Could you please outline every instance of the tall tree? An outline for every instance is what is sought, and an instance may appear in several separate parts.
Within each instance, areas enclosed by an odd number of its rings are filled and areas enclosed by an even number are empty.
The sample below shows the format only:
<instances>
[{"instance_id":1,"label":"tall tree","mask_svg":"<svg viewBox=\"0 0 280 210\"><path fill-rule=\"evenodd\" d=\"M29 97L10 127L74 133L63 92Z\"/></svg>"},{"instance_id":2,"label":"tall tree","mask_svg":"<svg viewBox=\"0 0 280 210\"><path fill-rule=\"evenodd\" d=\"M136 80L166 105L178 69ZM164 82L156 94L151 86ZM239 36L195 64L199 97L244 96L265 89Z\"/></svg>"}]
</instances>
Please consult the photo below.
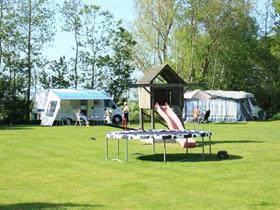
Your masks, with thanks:
<instances>
[{"instance_id":1,"label":"tall tree","mask_svg":"<svg viewBox=\"0 0 280 210\"><path fill-rule=\"evenodd\" d=\"M248 64L250 52L254 50L257 32L255 23L249 15L251 7L250 1L241 1L237 0L225 1L203 1L197 0L187 1L183 1L179 10L180 17L178 15L174 46L172 47L173 54L173 64L179 73L189 82L207 82L210 88L221 88L221 84L228 88L233 88L233 86L230 87L226 85L230 83L236 84L235 89L238 85L234 82L241 80L234 79L230 81L226 73L237 71L237 69L243 69L243 73L251 67ZM239 63L238 66L232 65L232 61Z\"/></svg>"},{"instance_id":2,"label":"tall tree","mask_svg":"<svg viewBox=\"0 0 280 210\"><path fill-rule=\"evenodd\" d=\"M79 53L81 44L81 30L82 26L81 19L82 13L81 11L83 7L82 1L80 0L66 0L63 2L63 6L62 6L60 11L62 15L64 22L64 24L62 28L63 31L73 33L75 42L74 47L75 52L75 56L73 60L74 82L74 86L76 90L78 86L79 76L78 68L79 60Z\"/></svg>"},{"instance_id":3,"label":"tall tree","mask_svg":"<svg viewBox=\"0 0 280 210\"><path fill-rule=\"evenodd\" d=\"M55 26L54 25L54 13L50 6L48 1L44 0L29 0L25 1L19 1L18 10L18 24L21 40L21 44L20 42L22 52L26 60L26 75L27 79L26 98L27 103L26 112L26 118L29 119L29 115L31 107L31 100L32 74L36 71L36 67L40 65L40 57L42 49L44 44L52 40L53 38Z\"/></svg>"},{"instance_id":4,"label":"tall tree","mask_svg":"<svg viewBox=\"0 0 280 210\"><path fill-rule=\"evenodd\" d=\"M113 96L116 103L120 102L122 98L124 99L128 97L127 95L129 87L134 81L132 78L132 74L135 68L133 60L133 52L134 54L133 48L137 42L134 41L131 33L120 26L113 34L113 39L111 40L112 50L112 54L104 57L100 57L101 61L98 63L105 67L105 71L102 76L104 81L102 89L106 90L109 93Z\"/></svg>"},{"instance_id":5,"label":"tall tree","mask_svg":"<svg viewBox=\"0 0 280 210\"><path fill-rule=\"evenodd\" d=\"M276 18L275 25L273 29L274 33L274 39L273 37L274 42L272 48L272 52L276 57L280 59L280 1L278 0L273 0L273 5L275 13Z\"/></svg>"},{"instance_id":6,"label":"tall tree","mask_svg":"<svg viewBox=\"0 0 280 210\"><path fill-rule=\"evenodd\" d=\"M99 6L93 5L85 5L81 11L82 17L83 29L82 27L84 43L83 56L84 65L85 63L89 67L84 69L84 77L83 77L86 81L86 87L92 89L99 87L100 77L101 73L97 67L98 61L99 56L103 56L108 53L109 53L110 35L116 24L111 13L108 11L103 11Z\"/></svg>"},{"instance_id":7,"label":"tall tree","mask_svg":"<svg viewBox=\"0 0 280 210\"><path fill-rule=\"evenodd\" d=\"M165 63L168 60L169 50L172 33L176 11L178 7L179 3L174 0L135 0L136 6L137 18L134 24L134 33L136 40L138 44L137 48L139 49L136 54L135 57L138 68L144 70L148 69L152 65Z\"/></svg>"}]
</instances>

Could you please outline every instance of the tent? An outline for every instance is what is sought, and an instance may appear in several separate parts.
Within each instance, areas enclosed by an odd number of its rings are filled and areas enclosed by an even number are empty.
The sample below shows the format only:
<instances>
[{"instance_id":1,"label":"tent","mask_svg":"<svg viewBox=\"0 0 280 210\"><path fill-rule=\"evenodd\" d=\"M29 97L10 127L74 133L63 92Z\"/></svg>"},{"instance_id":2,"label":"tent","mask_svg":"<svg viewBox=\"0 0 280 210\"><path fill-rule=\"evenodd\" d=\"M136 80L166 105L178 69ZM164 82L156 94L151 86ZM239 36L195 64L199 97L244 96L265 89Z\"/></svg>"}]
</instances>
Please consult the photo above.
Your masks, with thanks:
<instances>
[{"instance_id":1,"label":"tent","mask_svg":"<svg viewBox=\"0 0 280 210\"><path fill-rule=\"evenodd\" d=\"M211 90L194 90L185 92L184 97L184 117L185 121L192 121L192 114L194 109L198 106L202 114L205 114L207 110L210 110L210 114L209 121L218 122L231 122L251 120L257 119L263 117L264 113L257 105L253 94L248 92L240 91L233 91Z\"/></svg>"},{"instance_id":2,"label":"tent","mask_svg":"<svg viewBox=\"0 0 280 210\"><path fill-rule=\"evenodd\" d=\"M121 120L122 111L113 103L111 95L110 97L106 92L94 90L84 90L62 89L50 89L44 93L40 93L36 99L37 105L36 103L37 109L42 111L40 118L42 124L40 125L51 126L55 120L60 121L68 120L72 121L76 121L76 113L79 108L82 113L90 119L103 120L104 112L105 109L108 108L112 109L113 113L113 118L119 118L114 120L122 121Z\"/></svg>"}]
</instances>

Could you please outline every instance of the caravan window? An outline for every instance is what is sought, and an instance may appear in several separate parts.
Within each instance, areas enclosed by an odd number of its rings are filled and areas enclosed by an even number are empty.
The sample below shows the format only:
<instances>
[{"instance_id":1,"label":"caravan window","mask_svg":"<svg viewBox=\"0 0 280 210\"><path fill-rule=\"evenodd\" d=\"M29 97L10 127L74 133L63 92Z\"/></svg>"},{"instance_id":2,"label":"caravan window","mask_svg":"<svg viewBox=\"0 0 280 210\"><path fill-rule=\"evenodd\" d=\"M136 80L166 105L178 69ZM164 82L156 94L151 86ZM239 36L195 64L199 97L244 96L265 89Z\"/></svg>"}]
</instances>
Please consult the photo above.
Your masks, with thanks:
<instances>
[{"instance_id":1,"label":"caravan window","mask_svg":"<svg viewBox=\"0 0 280 210\"><path fill-rule=\"evenodd\" d=\"M48 105L47 114L45 115L49 116L53 116L56 108L57 102L58 101L50 101Z\"/></svg>"},{"instance_id":2,"label":"caravan window","mask_svg":"<svg viewBox=\"0 0 280 210\"><path fill-rule=\"evenodd\" d=\"M95 105L99 106L101 103L101 101L99 100L94 100L94 105Z\"/></svg>"},{"instance_id":3,"label":"caravan window","mask_svg":"<svg viewBox=\"0 0 280 210\"><path fill-rule=\"evenodd\" d=\"M81 100L81 105L85 105L86 107L87 103L87 100Z\"/></svg>"}]
</instances>

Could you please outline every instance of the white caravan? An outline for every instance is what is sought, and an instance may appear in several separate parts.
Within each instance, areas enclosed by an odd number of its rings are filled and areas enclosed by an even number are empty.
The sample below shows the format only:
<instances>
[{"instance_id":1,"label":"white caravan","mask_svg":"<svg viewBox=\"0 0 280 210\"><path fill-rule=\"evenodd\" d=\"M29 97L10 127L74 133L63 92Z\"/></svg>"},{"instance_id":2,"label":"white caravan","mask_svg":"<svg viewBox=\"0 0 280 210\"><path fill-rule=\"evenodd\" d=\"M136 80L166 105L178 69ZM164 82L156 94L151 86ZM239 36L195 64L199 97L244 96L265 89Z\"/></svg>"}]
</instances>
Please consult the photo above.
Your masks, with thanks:
<instances>
[{"instance_id":1,"label":"white caravan","mask_svg":"<svg viewBox=\"0 0 280 210\"><path fill-rule=\"evenodd\" d=\"M76 114L79 109L89 120L100 122L104 120L104 114L106 109L110 109L112 112L111 116L113 123L120 123L122 118L122 111L114 102L111 97L106 92L94 90L84 90L62 89L51 89L45 92L40 92L36 97L36 105L38 117L41 121L41 125L48 126L52 126L54 121L61 121L70 123L71 122L76 121Z\"/></svg>"},{"instance_id":2,"label":"white caravan","mask_svg":"<svg viewBox=\"0 0 280 210\"><path fill-rule=\"evenodd\" d=\"M209 120L215 122L222 122L220 121L229 122L242 121L258 119L264 120L266 116L265 112L257 105L254 95L250 93L242 91L233 91L211 90L194 90L185 92L184 97L185 103L184 110L185 117L183 118L187 121L193 121L193 110L198 106L203 115L207 110L210 110L210 115Z\"/></svg>"}]
</instances>

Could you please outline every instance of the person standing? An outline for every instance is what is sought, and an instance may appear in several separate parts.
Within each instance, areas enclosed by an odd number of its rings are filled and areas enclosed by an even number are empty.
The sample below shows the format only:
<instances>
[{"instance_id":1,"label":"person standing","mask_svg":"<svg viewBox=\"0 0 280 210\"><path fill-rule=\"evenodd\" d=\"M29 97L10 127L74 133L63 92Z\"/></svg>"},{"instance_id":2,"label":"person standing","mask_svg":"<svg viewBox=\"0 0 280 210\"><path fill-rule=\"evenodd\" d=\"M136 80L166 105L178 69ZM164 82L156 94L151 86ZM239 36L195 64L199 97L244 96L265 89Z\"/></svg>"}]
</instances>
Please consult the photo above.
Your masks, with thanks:
<instances>
[{"instance_id":1,"label":"person standing","mask_svg":"<svg viewBox=\"0 0 280 210\"><path fill-rule=\"evenodd\" d=\"M124 129L127 130L127 126L129 122L129 108L127 102L124 102L123 113L123 117L122 124Z\"/></svg>"},{"instance_id":2,"label":"person standing","mask_svg":"<svg viewBox=\"0 0 280 210\"><path fill-rule=\"evenodd\" d=\"M199 123L201 114L200 113L199 107L197 105L193 112L193 118L195 123Z\"/></svg>"}]
</instances>

